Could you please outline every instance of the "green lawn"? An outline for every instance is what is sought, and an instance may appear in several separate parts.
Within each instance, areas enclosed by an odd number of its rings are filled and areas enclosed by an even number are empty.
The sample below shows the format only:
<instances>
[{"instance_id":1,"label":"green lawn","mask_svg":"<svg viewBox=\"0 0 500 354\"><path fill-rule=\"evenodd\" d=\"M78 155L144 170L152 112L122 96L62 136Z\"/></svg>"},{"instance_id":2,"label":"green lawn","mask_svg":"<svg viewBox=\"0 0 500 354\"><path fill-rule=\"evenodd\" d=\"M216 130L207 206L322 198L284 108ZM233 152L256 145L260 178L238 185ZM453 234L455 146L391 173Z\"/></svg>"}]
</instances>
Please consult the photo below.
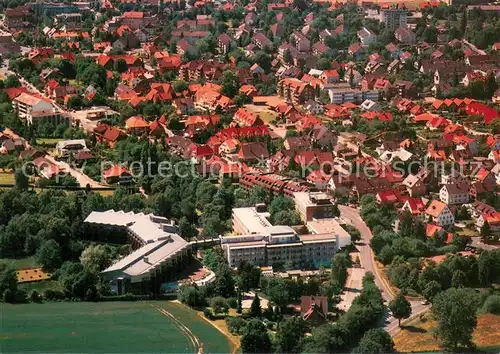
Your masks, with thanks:
<instances>
[{"instance_id":1,"label":"green lawn","mask_svg":"<svg viewBox=\"0 0 500 354\"><path fill-rule=\"evenodd\" d=\"M6 262L10 264L16 269L30 268L34 268L39 267L39 266L35 260L34 257L27 257L25 258L14 259L10 258L1 258L0 261L2 262Z\"/></svg>"},{"instance_id":2,"label":"green lawn","mask_svg":"<svg viewBox=\"0 0 500 354\"><path fill-rule=\"evenodd\" d=\"M202 344L205 352L231 352L231 346L227 338L191 310L181 305L163 301L156 302L112 302L90 303L52 303L16 305L2 304L2 317L0 339L1 353L25 352L68 353L143 353L148 352L193 353L193 345L174 322L151 305L157 305L169 311L196 335Z\"/></svg>"},{"instance_id":3,"label":"green lawn","mask_svg":"<svg viewBox=\"0 0 500 354\"><path fill-rule=\"evenodd\" d=\"M47 145L55 145L59 142L65 140L61 138L38 138L36 141L37 144L40 145L44 144Z\"/></svg>"}]
</instances>

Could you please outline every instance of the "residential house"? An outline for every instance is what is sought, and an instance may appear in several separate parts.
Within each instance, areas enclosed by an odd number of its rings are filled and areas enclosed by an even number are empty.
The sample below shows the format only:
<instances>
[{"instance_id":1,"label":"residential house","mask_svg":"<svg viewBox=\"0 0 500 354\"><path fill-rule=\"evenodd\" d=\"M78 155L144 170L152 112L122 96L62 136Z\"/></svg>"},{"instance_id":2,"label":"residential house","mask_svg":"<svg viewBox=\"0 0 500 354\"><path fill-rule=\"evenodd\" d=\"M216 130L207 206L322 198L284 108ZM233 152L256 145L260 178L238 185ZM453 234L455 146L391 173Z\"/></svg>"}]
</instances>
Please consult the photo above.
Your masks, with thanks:
<instances>
[{"instance_id":1,"label":"residential house","mask_svg":"<svg viewBox=\"0 0 500 354\"><path fill-rule=\"evenodd\" d=\"M398 27L395 31L395 37L400 43L412 45L416 43L416 35L412 30L405 26L404 27L402 26L403 27Z\"/></svg>"},{"instance_id":2,"label":"residential house","mask_svg":"<svg viewBox=\"0 0 500 354\"><path fill-rule=\"evenodd\" d=\"M102 177L106 184L130 184L133 180L130 170L121 166L115 164L110 168L104 171Z\"/></svg>"},{"instance_id":3,"label":"residential house","mask_svg":"<svg viewBox=\"0 0 500 354\"><path fill-rule=\"evenodd\" d=\"M366 27L363 27L359 32L358 30L357 35L362 44L362 45L367 46L376 42L377 38L377 35Z\"/></svg>"},{"instance_id":4,"label":"residential house","mask_svg":"<svg viewBox=\"0 0 500 354\"><path fill-rule=\"evenodd\" d=\"M328 302L326 297L322 296L301 296L301 315L304 321L308 323L310 326L315 327L323 324L327 322L328 310Z\"/></svg>"},{"instance_id":5,"label":"residential house","mask_svg":"<svg viewBox=\"0 0 500 354\"><path fill-rule=\"evenodd\" d=\"M127 135L121 130L115 127L110 126L107 124L101 124L95 127L93 131L97 141L101 144L106 144L108 147L113 148L115 147L117 142Z\"/></svg>"},{"instance_id":6,"label":"residential house","mask_svg":"<svg viewBox=\"0 0 500 354\"><path fill-rule=\"evenodd\" d=\"M61 114L50 101L42 96L23 92L12 101L13 108L18 118L24 121L29 125L44 121L45 122L49 121L53 123L67 122L67 119L61 115Z\"/></svg>"},{"instance_id":7,"label":"residential house","mask_svg":"<svg viewBox=\"0 0 500 354\"><path fill-rule=\"evenodd\" d=\"M250 111L245 108L242 107L237 110L233 117L233 119L239 126L243 127L247 127L263 125L264 123L257 113L253 112Z\"/></svg>"},{"instance_id":8,"label":"residential house","mask_svg":"<svg viewBox=\"0 0 500 354\"><path fill-rule=\"evenodd\" d=\"M144 117L138 116L134 116L132 117L131 117L125 121L125 126L126 128L129 132L138 134L143 133L149 131L149 123L145 121Z\"/></svg>"},{"instance_id":9,"label":"residential house","mask_svg":"<svg viewBox=\"0 0 500 354\"><path fill-rule=\"evenodd\" d=\"M407 192L410 197L416 197L418 196L425 195L427 191L427 184L417 175L410 174L403 180L402 184L406 189Z\"/></svg>"},{"instance_id":10,"label":"residential house","mask_svg":"<svg viewBox=\"0 0 500 354\"><path fill-rule=\"evenodd\" d=\"M262 50L269 49L273 48L273 44L264 34L260 33L256 33L252 38L252 43Z\"/></svg>"},{"instance_id":11,"label":"residential house","mask_svg":"<svg viewBox=\"0 0 500 354\"><path fill-rule=\"evenodd\" d=\"M430 218L434 224L443 227L447 227L453 225L455 220L453 214L447 204L441 201L433 200L426 210L426 216Z\"/></svg>"},{"instance_id":12,"label":"residential house","mask_svg":"<svg viewBox=\"0 0 500 354\"><path fill-rule=\"evenodd\" d=\"M238 154L238 158L242 161L247 162L266 162L270 155L268 151L267 146L264 142L242 142L239 148Z\"/></svg>"},{"instance_id":13,"label":"residential house","mask_svg":"<svg viewBox=\"0 0 500 354\"><path fill-rule=\"evenodd\" d=\"M231 37L230 37L225 33L221 33L223 34L219 35L217 42L219 50L223 55L227 54L230 52L232 41Z\"/></svg>"},{"instance_id":14,"label":"residential house","mask_svg":"<svg viewBox=\"0 0 500 354\"><path fill-rule=\"evenodd\" d=\"M466 204L469 200L469 183L453 183L451 184L447 184L442 186L440 190L439 196L441 201L449 205L456 204Z\"/></svg>"},{"instance_id":15,"label":"residential house","mask_svg":"<svg viewBox=\"0 0 500 354\"><path fill-rule=\"evenodd\" d=\"M302 104L309 100L313 100L315 97L315 90L310 84L306 83L294 78L285 78L278 83L278 92L280 96L284 98L287 103L298 104Z\"/></svg>"},{"instance_id":16,"label":"residential house","mask_svg":"<svg viewBox=\"0 0 500 354\"><path fill-rule=\"evenodd\" d=\"M300 52L309 52L311 49L311 44L309 40L305 35L298 31L294 31L290 37L290 41L295 44L296 49Z\"/></svg>"}]
</instances>

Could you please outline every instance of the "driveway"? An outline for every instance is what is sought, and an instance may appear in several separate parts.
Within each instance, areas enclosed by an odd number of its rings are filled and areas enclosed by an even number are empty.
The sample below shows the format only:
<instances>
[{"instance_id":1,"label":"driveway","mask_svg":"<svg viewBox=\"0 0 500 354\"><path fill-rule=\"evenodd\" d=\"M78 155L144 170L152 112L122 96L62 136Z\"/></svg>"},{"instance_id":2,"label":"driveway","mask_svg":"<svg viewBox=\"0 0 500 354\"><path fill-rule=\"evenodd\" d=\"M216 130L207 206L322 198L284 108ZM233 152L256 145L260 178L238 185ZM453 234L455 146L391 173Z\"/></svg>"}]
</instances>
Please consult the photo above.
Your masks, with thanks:
<instances>
[{"instance_id":1,"label":"driveway","mask_svg":"<svg viewBox=\"0 0 500 354\"><path fill-rule=\"evenodd\" d=\"M56 165L64 171L68 173L76 179L80 186L85 188L88 183L91 188L103 188L103 186L80 171L71 167L68 163L61 161L57 161L51 156L46 156L47 160L48 160Z\"/></svg>"},{"instance_id":2,"label":"driveway","mask_svg":"<svg viewBox=\"0 0 500 354\"><path fill-rule=\"evenodd\" d=\"M395 297L390 286L380 274L376 268L375 257L373 251L369 245L372 237L372 233L360 216L358 209L347 207L348 206L339 205L341 216L348 224L350 224L358 229L361 235L362 242L356 246L360 253L359 260L360 258L361 267L366 272L371 272L375 277L375 282L387 304ZM412 307L412 317L421 314L431 307L428 305L422 305L420 300L411 300L410 303ZM392 335L395 335L399 330L397 318L396 320L393 316L387 318L384 328Z\"/></svg>"}]
</instances>

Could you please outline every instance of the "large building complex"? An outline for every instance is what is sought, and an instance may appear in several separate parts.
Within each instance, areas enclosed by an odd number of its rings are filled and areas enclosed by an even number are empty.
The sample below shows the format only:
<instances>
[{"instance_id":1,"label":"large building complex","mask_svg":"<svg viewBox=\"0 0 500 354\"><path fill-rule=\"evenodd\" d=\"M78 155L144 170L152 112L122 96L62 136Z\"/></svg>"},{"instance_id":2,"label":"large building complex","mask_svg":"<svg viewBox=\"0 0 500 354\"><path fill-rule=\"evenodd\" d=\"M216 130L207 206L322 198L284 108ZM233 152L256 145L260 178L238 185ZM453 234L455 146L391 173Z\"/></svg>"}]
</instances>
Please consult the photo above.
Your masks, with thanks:
<instances>
[{"instance_id":1,"label":"large building complex","mask_svg":"<svg viewBox=\"0 0 500 354\"><path fill-rule=\"evenodd\" d=\"M163 281L168 280L172 272L183 264L189 261L189 243L179 236L177 227L166 218L148 214L109 210L104 212L92 212L85 221L86 232L90 234L98 234L100 238L105 237L118 237L126 235L135 250L131 253L106 269L101 273L105 280L109 282L113 291L119 294L133 291L136 287L140 288L150 280L155 282L147 286L160 286Z\"/></svg>"},{"instance_id":2,"label":"large building complex","mask_svg":"<svg viewBox=\"0 0 500 354\"><path fill-rule=\"evenodd\" d=\"M290 226L272 226L268 219L269 215L265 210L265 205L258 205L254 207L233 209L232 223L234 235L221 237L221 242L230 267L237 267L243 260L255 265L292 265L296 267L307 265L312 265L316 266L329 264L334 254L339 248L339 236L335 233L299 235Z\"/></svg>"}]
</instances>

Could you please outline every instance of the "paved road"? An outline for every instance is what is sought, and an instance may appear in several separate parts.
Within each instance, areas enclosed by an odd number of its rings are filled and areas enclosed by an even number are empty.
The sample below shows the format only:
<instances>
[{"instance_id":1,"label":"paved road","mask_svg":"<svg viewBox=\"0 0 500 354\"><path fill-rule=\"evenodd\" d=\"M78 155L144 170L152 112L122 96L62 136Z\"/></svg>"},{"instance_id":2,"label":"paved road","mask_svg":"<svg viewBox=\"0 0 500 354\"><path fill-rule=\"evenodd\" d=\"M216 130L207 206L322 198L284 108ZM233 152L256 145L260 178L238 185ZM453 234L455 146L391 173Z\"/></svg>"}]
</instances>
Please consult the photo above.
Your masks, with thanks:
<instances>
[{"instance_id":1,"label":"paved road","mask_svg":"<svg viewBox=\"0 0 500 354\"><path fill-rule=\"evenodd\" d=\"M341 297L341 301L338 306L339 309L346 311L350 308L354 299L358 296L362 289L362 279L366 272L365 268L350 268L349 276L346 282L345 290Z\"/></svg>"},{"instance_id":2,"label":"paved road","mask_svg":"<svg viewBox=\"0 0 500 354\"><path fill-rule=\"evenodd\" d=\"M91 188L103 188L103 186L96 181L92 179L88 176L81 172L76 169L72 168L68 163L61 161L57 161L51 156L46 156L47 160L53 163L63 170L71 175L76 179L80 186L85 188L88 183Z\"/></svg>"},{"instance_id":3,"label":"paved road","mask_svg":"<svg viewBox=\"0 0 500 354\"><path fill-rule=\"evenodd\" d=\"M360 259L361 267L367 272L372 272L375 277L375 282L381 291L384 300L388 303L394 298L393 292L389 285L380 275L376 268L374 253L369 245L372 235L370 230L361 218L358 209L347 207L348 206L339 205L342 218L359 230L363 243L356 245L360 253ZM397 318L396 320L393 316L387 318L385 325L385 329L392 335L395 335L399 330ZM429 305L422 305L420 301L412 300L410 303L412 307L412 317L420 314L429 309Z\"/></svg>"},{"instance_id":4,"label":"paved road","mask_svg":"<svg viewBox=\"0 0 500 354\"><path fill-rule=\"evenodd\" d=\"M492 245L486 244L481 241L481 237L471 237L472 243L471 241L471 246L475 248L483 249L484 250L491 251L499 248L499 246Z\"/></svg>"}]
</instances>

